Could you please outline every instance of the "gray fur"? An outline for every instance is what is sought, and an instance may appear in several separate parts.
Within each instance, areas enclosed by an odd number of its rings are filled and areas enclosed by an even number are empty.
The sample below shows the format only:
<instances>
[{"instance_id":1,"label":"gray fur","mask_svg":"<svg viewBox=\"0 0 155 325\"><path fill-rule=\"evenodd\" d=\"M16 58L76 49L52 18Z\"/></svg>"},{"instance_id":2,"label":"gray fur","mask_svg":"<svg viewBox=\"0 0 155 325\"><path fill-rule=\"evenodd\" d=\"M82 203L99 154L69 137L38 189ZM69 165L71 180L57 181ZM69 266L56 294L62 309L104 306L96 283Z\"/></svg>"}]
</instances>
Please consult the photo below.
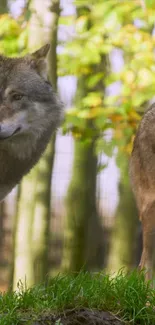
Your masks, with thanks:
<instances>
[{"instance_id":1,"label":"gray fur","mask_svg":"<svg viewBox=\"0 0 155 325\"><path fill-rule=\"evenodd\" d=\"M53 90L51 85L47 81L46 77L47 75L46 56L50 47L47 45L36 52L23 58L7 58L0 55L0 201L4 198L16 184L20 182L21 178L30 171L30 170L37 162L44 151L53 133L60 124L63 116L63 108L62 104Z\"/></svg>"},{"instance_id":2,"label":"gray fur","mask_svg":"<svg viewBox=\"0 0 155 325\"><path fill-rule=\"evenodd\" d=\"M139 211L139 216L142 223L143 233L143 250L140 263L140 267L146 269L146 279L150 279L152 277L153 271L154 247L155 243L155 103L146 111L143 118L140 123L134 142L133 150L131 155L130 166L130 175L132 187L136 200Z\"/></svg>"}]
</instances>

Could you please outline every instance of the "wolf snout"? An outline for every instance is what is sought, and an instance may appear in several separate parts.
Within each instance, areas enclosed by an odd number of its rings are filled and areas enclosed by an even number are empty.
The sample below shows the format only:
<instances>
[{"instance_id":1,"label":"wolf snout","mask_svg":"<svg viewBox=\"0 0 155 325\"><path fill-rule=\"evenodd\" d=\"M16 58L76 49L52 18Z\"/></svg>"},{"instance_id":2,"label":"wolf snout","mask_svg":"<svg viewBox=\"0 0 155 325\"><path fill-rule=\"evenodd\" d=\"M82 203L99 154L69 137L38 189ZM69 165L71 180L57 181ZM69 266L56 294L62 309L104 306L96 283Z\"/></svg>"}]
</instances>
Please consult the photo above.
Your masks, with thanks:
<instances>
[{"instance_id":1,"label":"wolf snout","mask_svg":"<svg viewBox=\"0 0 155 325\"><path fill-rule=\"evenodd\" d=\"M0 140L6 139L11 137L16 134L21 130L21 127L20 126L15 128L10 128L4 127L1 123L0 125Z\"/></svg>"}]
</instances>

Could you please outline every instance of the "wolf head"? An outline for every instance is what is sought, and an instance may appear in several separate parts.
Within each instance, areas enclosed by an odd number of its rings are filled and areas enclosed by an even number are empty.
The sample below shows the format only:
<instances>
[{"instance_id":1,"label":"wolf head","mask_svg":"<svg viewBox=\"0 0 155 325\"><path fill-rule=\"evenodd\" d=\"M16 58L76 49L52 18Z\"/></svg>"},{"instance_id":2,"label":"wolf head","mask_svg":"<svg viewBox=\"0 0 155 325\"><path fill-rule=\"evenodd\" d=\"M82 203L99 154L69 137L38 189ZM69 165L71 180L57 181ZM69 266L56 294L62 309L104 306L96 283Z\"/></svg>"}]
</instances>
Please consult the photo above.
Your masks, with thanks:
<instances>
[{"instance_id":1,"label":"wolf head","mask_svg":"<svg viewBox=\"0 0 155 325\"><path fill-rule=\"evenodd\" d=\"M2 200L21 179L25 175L26 175L37 162L45 149L50 139L51 135L59 125L63 115L62 105L48 81L47 74L47 68L46 59L49 49L49 45L46 45L36 52L21 58L7 58L0 55L0 200Z\"/></svg>"},{"instance_id":2,"label":"wolf head","mask_svg":"<svg viewBox=\"0 0 155 325\"><path fill-rule=\"evenodd\" d=\"M22 58L7 58L0 55L0 146L3 142L17 145L23 141L27 141L27 138L31 139L33 145L38 138L42 136L42 135L49 126L52 133L59 124L62 118L62 106L55 94L47 78L47 56L50 45L46 45L34 53L33 53Z\"/></svg>"}]
</instances>

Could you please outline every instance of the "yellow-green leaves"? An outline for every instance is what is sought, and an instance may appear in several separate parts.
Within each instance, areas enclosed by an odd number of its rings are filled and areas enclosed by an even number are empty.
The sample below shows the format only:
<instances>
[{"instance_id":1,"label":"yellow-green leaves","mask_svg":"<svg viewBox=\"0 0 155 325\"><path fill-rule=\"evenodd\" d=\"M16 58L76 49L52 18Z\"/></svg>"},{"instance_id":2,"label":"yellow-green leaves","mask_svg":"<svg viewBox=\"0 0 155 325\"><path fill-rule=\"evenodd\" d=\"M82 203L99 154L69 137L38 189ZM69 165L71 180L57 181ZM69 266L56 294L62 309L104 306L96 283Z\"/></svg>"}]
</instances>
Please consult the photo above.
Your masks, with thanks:
<instances>
[{"instance_id":1,"label":"yellow-green leaves","mask_svg":"<svg viewBox=\"0 0 155 325\"><path fill-rule=\"evenodd\" d=\"M108 128L113 129L113 138L118 139L124 136L128 129L130 138L135 131L137 125L140 119L138 112L139 106L143 106L145 102L151 99L155 92L155 57L154 52L155 42L155 38L152 34L152 22L155 17L155 10L149 6L144 9L140 0L127 1L115 0L108 0L88 1L84 0L76 2L78 10L81 14L75 21L75 34L73 39L68 43L59 59L59 71L60 75L71 74L75 75L79 78L83 77L86 91L75 109L71 110L66 114L65 131L70 130L75 134L82 137L87 134L88 125L99 135ZM124 63L119 71L114 73L109 58L114 54L113 49L120 49ZM120 92L115 96L112 91L107 97L106 87L113 86L117 81L120 85ZM117 66L117 59L115 65Z\"/></svg>"},{"instance_id":2,"label":"yellow-green leaves","mask_svg":"<svg viewBox=\"0 0 155 325\"><path fill-rule=\"evenodd\" d=\"M0 52L8 56L18 56L24 49L26 45L27 33L25 26L23 24L23 19L19 19L19 21L13 19L10 15L6 14L5 14L0 16Z\"/></svg>"}]
</instances>

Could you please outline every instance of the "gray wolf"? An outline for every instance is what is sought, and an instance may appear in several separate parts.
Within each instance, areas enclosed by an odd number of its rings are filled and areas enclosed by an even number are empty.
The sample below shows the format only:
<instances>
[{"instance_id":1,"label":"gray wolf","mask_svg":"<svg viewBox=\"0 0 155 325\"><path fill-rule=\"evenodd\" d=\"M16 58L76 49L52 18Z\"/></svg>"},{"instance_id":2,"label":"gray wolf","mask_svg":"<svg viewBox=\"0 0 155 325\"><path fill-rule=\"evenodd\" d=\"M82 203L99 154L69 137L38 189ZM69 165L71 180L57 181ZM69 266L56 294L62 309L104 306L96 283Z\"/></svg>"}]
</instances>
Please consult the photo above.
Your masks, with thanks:
<instances>
[{"instance_id":1,"label":"gray wolf","mask_svg":"<svg viewBox=\"0 0 155 325\"><path fill-rule=\"evenodd\" d=\"M140 219L142 223L143 235L143 249L140 264L140 268L146 270L146 279L150 279L152 278L154 258L155 248L154 250L155 240L155 104L153 104L146 112L143 117L138 128L137 134L136 134L130 161L130 175L132 187L136 200L139 212Z\"/></svg>"},{"instance_id":2,"label":"gray wolf","mask_svg":"<svg viewBox=\"0 0 155 325\"><path fill-rule=\"evenodd\" d=\"M12 190L15 185L19 183L23 176L26 175L37 162L44 151L53 133L59 125L63 116L63 106L57 96L54 92L51 85L48 80L47 65L47 57L50 46L47 44L37 51L22 58L8 58L0 55L0 200L3 200L8 193Z\"/></svg>"}]
</instances>

